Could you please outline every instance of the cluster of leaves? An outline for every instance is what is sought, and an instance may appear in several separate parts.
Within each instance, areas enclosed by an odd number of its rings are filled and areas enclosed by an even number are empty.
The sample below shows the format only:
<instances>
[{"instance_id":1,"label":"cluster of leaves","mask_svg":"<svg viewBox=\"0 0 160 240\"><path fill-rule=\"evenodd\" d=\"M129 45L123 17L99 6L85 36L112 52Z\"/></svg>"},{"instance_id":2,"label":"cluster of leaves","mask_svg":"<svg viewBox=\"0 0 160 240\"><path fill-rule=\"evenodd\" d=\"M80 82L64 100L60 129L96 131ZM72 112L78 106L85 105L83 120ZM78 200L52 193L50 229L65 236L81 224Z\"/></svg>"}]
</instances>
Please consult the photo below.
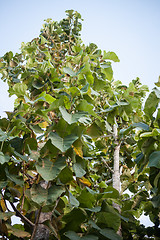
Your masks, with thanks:
<instances>
[{"instance_id":1,"label":"cluster of leaves","mask_svg":"<svg viewBox=\"0 0 160 240\"><path fill-rule=\"evenodd\" d=\"M15 55L11 52L6 53L0 60L0 72L2 76L2 80L8 83L10 96L16 95L14 112L7 112L7 118L0 119L0 172L1 176L0 183L1 194L0 207L0 230L2 235L12 239L22 238L27 239L33 239L33 232L36 232L36 216L39 212L37 219L40 220L40 215L50 213L48 218L41 222L50 232L50 239L91 240L105 239L118 240L122 238L116 233L121 225L123 239L146 239L157 234L159 222L160 182L159 165L159 138L160 134L159 125L159 109L156 118L152 116L157 109L160 98L160 91L156 87L148 97L143 111L142 103L148 90L147 86L142 86L139 79L133 80L127 87L119 81L114 81L113 77L112 62L119 62L117 55L113 52L100 51L94 43L85 46L80 38L81 23L82 19L79 13L69 10L66 18L58 23L47 19L39 36L28 43L22 43L21 53ZM121 194L112 187L113 157L115 148L113 132L113 126L116 122L118 130L118 140L120 144ZM150 216L151 221L156 224L154 228L145 229L137 220L143 212ZM24 224L11 225L11 216L16 215L20 217ZM113 206L113 202L121 205L121 214ZM128 189L132 195L131 197L124 191ZM14 212L9 209L10 203Z\"/></svg>"}]
</instances>

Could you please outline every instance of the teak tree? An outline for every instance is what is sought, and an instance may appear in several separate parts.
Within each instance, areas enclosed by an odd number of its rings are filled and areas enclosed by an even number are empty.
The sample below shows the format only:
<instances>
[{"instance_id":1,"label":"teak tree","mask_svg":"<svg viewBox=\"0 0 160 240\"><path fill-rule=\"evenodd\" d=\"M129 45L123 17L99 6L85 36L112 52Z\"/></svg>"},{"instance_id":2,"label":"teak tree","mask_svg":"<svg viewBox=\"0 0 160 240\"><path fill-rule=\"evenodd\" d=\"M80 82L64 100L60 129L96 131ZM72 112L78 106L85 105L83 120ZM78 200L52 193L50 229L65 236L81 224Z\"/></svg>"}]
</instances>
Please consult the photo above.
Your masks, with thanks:
<instances>
[{"instance_id":1,"label":"teak tree","mask_svg":"<svg viewBox=\"0 0 160 240\"><path fill-rule=\"evenodd\" d=\"M10 96L16 95L13 112L6 112L8 117L0 119L0 198L0 227L1 239L43 239L98 240L109 239L113 240L128 239L152 239L159 236L160 172L160 124L159 119L160 113L158 106L160 99L160 91L155 87L147 99L143 109L143 102L148 88L140 83L138 77L127 86L113 79L112 62L119 62L117 55L113 52L100 51L94 43L85 46L80 37L82 19L80 13L68 9L66 18L57 23L47 18L39 36L28 43L22 43L21 52L14 55L11 51L6 53L0 60L0 67L1 79L7 82ZM143 212L150 217L155 227L145 228L138 219ZM15 215L21 218L22 224L11 224L11 218Z\"/></svg>"}]
</instances>

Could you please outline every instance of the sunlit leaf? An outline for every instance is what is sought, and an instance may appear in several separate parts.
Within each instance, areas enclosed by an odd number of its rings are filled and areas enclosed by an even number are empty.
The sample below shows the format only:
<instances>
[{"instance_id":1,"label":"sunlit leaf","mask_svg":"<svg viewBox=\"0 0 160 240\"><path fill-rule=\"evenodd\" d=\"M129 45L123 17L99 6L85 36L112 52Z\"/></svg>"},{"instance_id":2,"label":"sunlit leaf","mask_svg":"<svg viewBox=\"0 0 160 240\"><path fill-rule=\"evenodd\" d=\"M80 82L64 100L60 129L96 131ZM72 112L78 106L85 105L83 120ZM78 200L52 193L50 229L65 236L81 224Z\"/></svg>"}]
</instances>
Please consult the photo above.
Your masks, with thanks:
<instances>
[{"instance_id":1,"label":"sunlit leaf","mask_svg":"<svg viewBox=\"0 0 160 240\"><path fill-rule=\"evenodd\" d=\"M104 49L103 59L106 59L111 60L115 62L119 62L120 61L117 55L113 52L106 52Z\"/></svg>"},{"instance_id":2,"label":"sunlit leaf","mask_svg":"<svg viewBox=\"0 0 160 240\"><path fill-rule=\"evenodd\" d=\"M87 179L84 177L80 178L79 177L79 181L85 185L89 187L91 186L91 182Z\"/></svg>"},{"instance_id":3,"label":"sunlit leaf","mask_svg":"<svg viewBox=\"0 0 160 240\"><path fill-rule=\"evenodd\" d=\"M51 132L49 135L49 139L51 140L52 144L60 150L62 151L60 152L64 152L69 149L72 145L78 138L78 136L72 134L72 135L67 136L63 138L62 138L56 133Z\"/></svg>"},{"instance_id":4,"label":"sunlit leaf","mask_svg":"<svg viewBox=\"0 0 160 240\"><path fill-rule=\"evenodd\" d=\"M64 73L65 73L72 77L76 76L76 74L72 69L68 67L64 67L63 69Z\"/></svg>"},{"instance_id":5,"label":"sunlit leaf","mask_svg":"<svg viewBox=\"0 0 160 240\"><path fill-rule=\"evenodd\" d=\"M80 119L84 117L85 117L87 113L88 112L81 112L73 113L73 114L71 113L69 114L64 107L59 107L59 109L61 113L64 120L69 124L75 123L82 120Z\"/></svg>"}]
</instances>

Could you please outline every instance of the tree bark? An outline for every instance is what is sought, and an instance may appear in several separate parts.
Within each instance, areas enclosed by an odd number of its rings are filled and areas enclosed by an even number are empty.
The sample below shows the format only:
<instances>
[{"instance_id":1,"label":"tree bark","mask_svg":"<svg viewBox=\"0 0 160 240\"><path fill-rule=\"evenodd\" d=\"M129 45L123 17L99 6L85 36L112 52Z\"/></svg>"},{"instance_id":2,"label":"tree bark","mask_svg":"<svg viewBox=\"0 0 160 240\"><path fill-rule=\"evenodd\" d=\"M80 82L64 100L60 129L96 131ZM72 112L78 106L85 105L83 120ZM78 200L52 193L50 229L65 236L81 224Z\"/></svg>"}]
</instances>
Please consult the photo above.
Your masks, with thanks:
<instances>
[{"instance_id":1,"label":"tree bark","mask_svg":"<svg viewBox=\"0 0 160 240\"><path fill-rule=\"evenodd\" d=\"M113 173L112 177L113 179L113 188L115 188L119 193L120 195L120 165L119 167L120 163L119 157L120 149L120 144L118 140L118 135L117 126L115 123L113 126L114 145L115 145L113 160L114 160ZM114 208L116 208L117 209L119 213L121 213L121 209L119 204L115 203L113 203ZM120 226L117 232L121 237L122 235L121 226Z\"/></svg>"},{"instance_id":2,"label":"tree bark","mask_svg":"<svg viewBox=\"0 0 160 240\"><path fill-rule=\"evenodd\" d=\"M114 141L115 148L114 153L114 160L113 175L113 186L120 194L120 178L119 163L119 156L120 148L120 144L118 140L118 136L117 127L115 123L113 127Z\"/></svg>"}]
</instances>

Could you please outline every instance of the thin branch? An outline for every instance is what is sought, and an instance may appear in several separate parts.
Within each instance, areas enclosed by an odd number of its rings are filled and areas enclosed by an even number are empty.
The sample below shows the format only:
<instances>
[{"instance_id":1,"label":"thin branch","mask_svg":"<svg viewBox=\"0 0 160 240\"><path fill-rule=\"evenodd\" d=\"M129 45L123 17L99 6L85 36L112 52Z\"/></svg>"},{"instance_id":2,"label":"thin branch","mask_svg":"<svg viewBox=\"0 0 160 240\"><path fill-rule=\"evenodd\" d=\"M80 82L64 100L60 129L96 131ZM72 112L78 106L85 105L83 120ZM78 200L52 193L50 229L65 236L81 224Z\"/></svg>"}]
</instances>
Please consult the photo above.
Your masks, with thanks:
<instances>
[{"instance_id":1,"label":"thin branch","mask_svg":"<svg viewBox=\"0 0 160 240\"><path fill-rule=\"evenodd\" d=\"M127 201L132 199L140 193L144 191L145 190L139 190L139 191L130 197L126 199L121 200L123 201Z\"/></svg>"},{"instance_id":2,"label":"thin branch","mask_svg":"<svg viewBox=\"0 0 160 240\"><path fill-rule=\"evenodd\" d=\"M36 233L37 228L38 226L40 215L42 210L42 206L41 206L38 212L38 213L34 227L31 238L30 240L33 240Z\"/></svg>"},{"instance_id":3,"label":"thin branch","mask_svg":"<svg viewBox=\"0 0 160 240\"><path fill-rule=\"evenodd\" d=\"M56 201L54 208L53 207L52 214L53 214L60 200L60 196Z\"/></svg>"},{"instance_id":4,"label":"thin branch","mask_svg":"<svg viewBox=\"0 0 160 240\"><path fill-rule=\"evenodd\" d=\"M114 172L110 166L108 164L103 158L102 156L101 159L102 161L110 171L111 173L115 173Z\"/></svg>"},{"instance_id":5,"label":"thin branch","mask_svg":"<svg viewBox=\"0 0 160 240\"><path fill-rule=\"evenodd\" d=\"M9 202L13 209L16 213L16 215L20 217L22 221L23 221L29 225L30 226L34 227L34 224L26 217L22 214L21 213L14 205L12 202Z\"/></svg>"},{"instance_id":6,"label":"thin branch","mask_svg":"<svg viewBox=\"0 0 160 240\"><path fill-rule=\"evenodd\" d=\"M104 182L107 184L110 183L114 180L112 179L110 179Z\"/></svg>"},{"instance_id":7,"label":"thin branch","mask_svg":"<svg viewBox=\"0 0 160 240\"><path fill-rule=\"evenodd\" d=\"M21 212L23 209L25 196L25 183L23 186L23 193L21 207ZM25 182L25 163L23 160L23 182Z\"/></svg>"}]
</instances>

